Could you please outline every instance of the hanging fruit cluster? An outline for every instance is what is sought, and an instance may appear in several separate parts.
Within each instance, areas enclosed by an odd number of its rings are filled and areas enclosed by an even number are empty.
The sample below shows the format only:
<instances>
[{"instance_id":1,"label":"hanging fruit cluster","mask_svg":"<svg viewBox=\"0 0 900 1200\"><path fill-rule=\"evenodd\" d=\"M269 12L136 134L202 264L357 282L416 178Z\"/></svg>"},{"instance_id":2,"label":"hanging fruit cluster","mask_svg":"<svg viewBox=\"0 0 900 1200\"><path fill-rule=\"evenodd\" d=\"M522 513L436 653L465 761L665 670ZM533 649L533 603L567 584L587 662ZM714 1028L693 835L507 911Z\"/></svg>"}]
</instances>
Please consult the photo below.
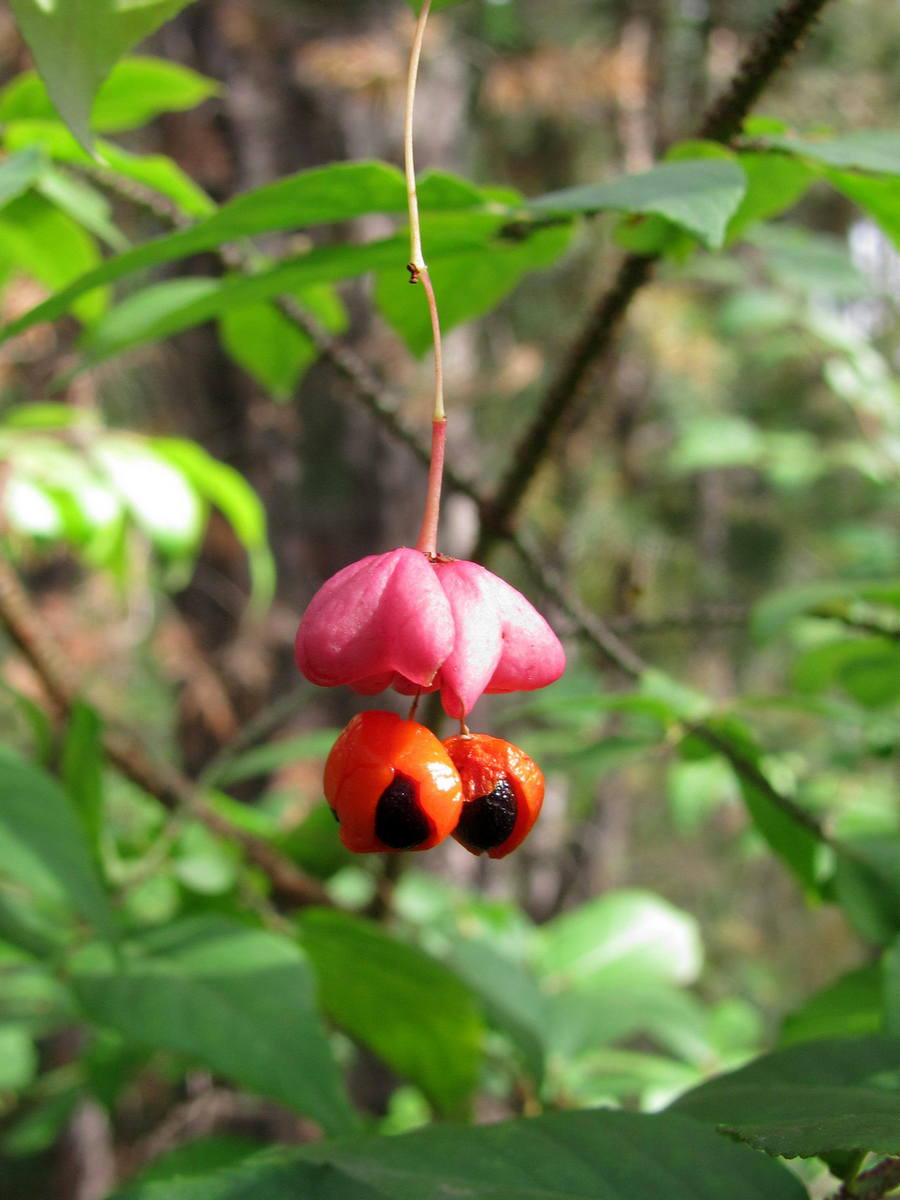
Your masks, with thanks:
<instances>
[{"instance_id":1,"label":"hanging fruit cluster","mask_svg":"<svg viewBox=\"0 0 900 1200\"><path fill-rule=\"evenodd\" d=\"M314 596L300 624L295 645L297 665L307 678L321 686L347 685L367 696L390 688L415 697L409 720L379 709L356 715L336 740L325 766L324 791L345 844L352 852L426 850L451 835L469 851L499 859L515 849L531 830L541 806L545 784L540 769L523 751L500 738L470 733L464 721L481 694L537 689L557 680L565 668L564 648L545 620L517 590L479 564L445 557L436 548L446 431L437 304L422 250L412 149L412 123L415 80L430 0L422 0L411 55L404 126L405 170L409 202L410 282L423 286L430 314L434 346L435 386L431 460L422 525L416 547L403 547L354 562L329 579ZM460 720L461 733L443 742L412 718L420 694L438 691L446 714Z\"/></svg>"},{"instance_id":2,"label":"hanging fruit cluster","mask_svg":"<svg viewBox=\"0 0 900 1200\"><path fill-rule=\"evenodd\" d=\"M366 696L389 687L408 695L439 691L445 712L460 720L462 732L442 742L425 726L387 711L369 710L356 715L340 735L325 762L324 791L346 847L357 853L429 849L451 835L471 852L500 859L520 845L536 821L545 792L542 771L522 750L503 739L469 732L463 720L482 693L537 689L557 679L566 665L562 645L547 623L518 591L476 563L445 559L406 547L352 563L326 582L309 605L296 634L297 665L312 682L327 686L346 684Z\"/></svg>"}]
</instances>

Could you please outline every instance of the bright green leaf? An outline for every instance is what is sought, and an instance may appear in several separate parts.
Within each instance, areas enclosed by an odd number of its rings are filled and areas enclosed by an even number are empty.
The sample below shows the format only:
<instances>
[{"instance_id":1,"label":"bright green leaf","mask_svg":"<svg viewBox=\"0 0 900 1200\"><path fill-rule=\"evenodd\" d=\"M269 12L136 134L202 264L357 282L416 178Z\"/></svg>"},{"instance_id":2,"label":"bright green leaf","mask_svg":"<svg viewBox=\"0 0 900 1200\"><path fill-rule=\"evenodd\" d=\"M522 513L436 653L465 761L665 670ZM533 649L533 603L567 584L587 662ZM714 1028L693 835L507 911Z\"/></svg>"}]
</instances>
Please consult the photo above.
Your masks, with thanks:
<instances>
[{"instance_id":1,"label":"bright green leaf","mask_svg":"<svg viewBox=\"0 0 900 1200\"><path fill-rule=\"evenodd\" d=\"M20 196L6 205L0 213L0 260L26 273L50 289L64 288L72 280L91 270L100 259L100 254L92 237L66 214L41 196L33 192ZM82 296L72 308L81 321L89 322L97 318L105 307L105 292L95 289L91 295Z\"/></svg>"},{"instance_id":2,"label":"bright green leaf","mask_svg":"<svg viewBox=\"0 0 900 1200\"><path fill-rule=\"evenodd\" d=\"M530 202L529 206L533 211L558 213L595 212L608 209L633 213L655 213L688 230L709 246L716 248L723 244L728 224L740 205L746 190L746 175L736 163L722 159L700 159L663 163L642 174L624 177L607 183L582 185L546 195Z\"/></svg>"},{"instance_id":3,"label":"bright green leaf","mask_svg":"<svg viewBox=\"0 0 900 1200\"><path fill-rule=\"evenodd\" d=\"M550 985L559 989L568 985L636 975L673 983L690 983L696 976L702 963L702 948L696 923L693 918L651 893L637 890L620 890L592 901L545 924L540 931L539 964Z\"/></svg>"},{"instance_id":4,"label":"bright green leaf","mask_svg":"<svg viewBox=\"0 0 900 1200\"><path fill-rule=\"evenodd\" d=\"M10 0L12 9L54 106L79 141L87 148L90 143L90 115L96 94L118 59L135 44L184 7L187 0L78 0Z\"/></svg>"},{"instance_id":5,"label":"bright green leaf","mask_svg":"<svg viewBox=\"0 0 900 1200\"><path fill-rule=\"evenodd\" d=\"M418 950L383 933L374 923L334 910L306 909L299 916L299 939L313 963L319 980L319 994L324 1011L345 1030L376 1053L399 1074L417 1085L440 1111L448 1115L464 1113L477 1082L481 1063L481 1021L471 993L449 969Z\"/></svg>"},{"instance_id":6,"label":"bright green leaf","mask_svg":"<svg viewBox=\"0 0 900 1200\"><path fill-rule=\"evenodd\" d=\"M219 332L223 346L232 358L242 366L278 399L285 400L290 398L299 380L319 355L319 350L312 338L275 306L268 301L245 308L228 310L219 321ZM323 285L307 290L292 298L300 309L305 311L329 333L340 333L346 328L347 318L346 310L332 287Z\"/></svg>"},{"instance_id":7,"label":"bright green leaf","mask_svg":"<svg viewBox=\"0 0 900 1200\"><path fill-rule=\"evenodd\" d=\"M739 154L738 161L747 178L747 190L737 210L730 219L726 241L732 242L741 236L746 228L756 222L777 216L798 202L814 178L814 172L801 161L784 154L768 154L747 151Z\"/></svg>"},{"instance_id":8,"label":"bright green leaf","mask_svg":"<svg viewBox=\"0 0 900 1200\"><path fill-rule=\"evenodd\" d=\"M127 947L120 966L98 946L86 947L71 963L73 987L87 1015L99 1025L110 1027L138 1046L179 1052L246 1087L311 1117L332 1134L349 1129L353 1119L314 1003L314 983L305 957L291 941L277 934L230 923L224 919L199 917L148 933L140 942Z\"/></svg>"},{"instance_id":9,"label":"bright green leaf","mask_svg":"<svg viewBox=\"0 0 900 1200\"><path fill-rule=\"evenodd\" d=\"M254 604L264 608L271 600L275 585L275 564L267 539L267 524L265 510L258 496L241 474L232 467L212 457L197 444L183 439L160 438L149 440L148 445L167 463L175 467L203 499L218 508L229 522L248 555Z\"/></svg>"},{"instance_id":10,"label":"bright green leaf","mask_svg":"<svg viewBox=\"0 0 900 1200\"><path fill-rule=\"evenodd\" d=\"M869 177L833 170L826 172L827 179L836 189L863 209L877 222L896 246L900 249L900 179Z\"/></svg>"},{"instance_id":11,"label":"bright green leaf","mask_svg":"<svg viewBox=\"0 0 900 1200\"><path fill-rule=\"evenodd\" d=\"M159 549L174 555L184 555L194 551L203 530L205 514L201 501L185 475L154 450L150 444L124 434L108 434L94 444L92 453L95 462L127 505L136 523Z\"/></svg>"},{"instance_id":12,"label":"bright green leaf","mask_svg":"<svg viewBox=\"0 0 900 1200\"><path fill-rule=\"evenodd\" d=\"M546 268L559 258L571 241L572 227L565 225L535 231L520 240L500 241L446 258L436 259L430 266L430 275L439 300L441 327L445 332L496 307L503 298L513 290L527 273ZM409 279L395 269L379 274L375 296L378 308L415 354L422 354L432 346L432 331L426 298L421 287L410 286ZM440 234L449 235L462 223L470 221L469 216L447 215L433 217L423 223L423 239L427 249Z\"/></svg>"},{"instance_id":13,"label":"bright green leaf","mask_svg":"<svg viewBox=\"0 0 900 1200\"><path fill-rule=\"evenodd\" d=\"M23 119L9 124L4 131L4 144L11 150L38 146L55 161L76 165L89 165L95 170L105 168L112 173L112 182L132 180L148 187L170 200L187 216L197 218L204 217L215 211L215 204L172 159L162 155L139 155L131 153L107 141L99 140L95 147L95 158L88 154L60 122L41 119Z\"/></svg>"},{"instance_id":14,"label":"bright green leaf","mask_svg":"<svg viewBox=\"0 0 900 1200\"><path fill-rule=\"evenodd\" d=\"M220 90L215 82L182 65L154 57L132 56L117 63L97 93L91 115L91 128L98 132L119 132L139 127L163 112L187 110ZM55 120L56 111L38 74L30 70L17 76L0 93L0 121L6 122L27 119Z\"/></svg>"}]
</instances>

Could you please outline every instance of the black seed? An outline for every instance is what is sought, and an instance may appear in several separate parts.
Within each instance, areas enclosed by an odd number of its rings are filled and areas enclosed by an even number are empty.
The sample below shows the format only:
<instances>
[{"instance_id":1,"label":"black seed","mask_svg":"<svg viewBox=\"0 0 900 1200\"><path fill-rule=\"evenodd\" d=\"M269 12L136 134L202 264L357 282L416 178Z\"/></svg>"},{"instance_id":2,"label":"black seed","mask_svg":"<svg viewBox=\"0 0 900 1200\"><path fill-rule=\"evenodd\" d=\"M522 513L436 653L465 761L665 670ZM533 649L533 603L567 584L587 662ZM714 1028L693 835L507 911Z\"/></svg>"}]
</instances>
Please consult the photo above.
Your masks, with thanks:
<instances>
[{"instance_id":1,"label":"black seed","mask_svg":"<svg viewBox=\"0 0 900 1200\"><path fill-rule=\"evenodd\" d=\"M425 841L433 832L432 822L423 810L418 797L418 786L414 780L397 772L392 781L379 797L375 812L375 835L384 845L397 850L410 849Z\"/></svg>"},{"instance_id":2,"label":"black seed","mask_svg":"<svg viewBox=\"0 0 900 1200\"><path fill-rule=\"evenodd\" d=\"M329 805L329 810L331 814L337 823L340 824L340 818L336 809L330 806Z\"/></svg>"},{"instance_id":3,"label":"black seed","mask_svg":"<svg viewBox=\"0 0 900 1200\"><path fill-rule=\"evenodd\" d=\"M508 781L504 776L490 793L465 802L456 832L463 842L479 850L489 850L502 844L511 834L514 828L517 814L517 800Z\"/></svg>"}]
</instances>

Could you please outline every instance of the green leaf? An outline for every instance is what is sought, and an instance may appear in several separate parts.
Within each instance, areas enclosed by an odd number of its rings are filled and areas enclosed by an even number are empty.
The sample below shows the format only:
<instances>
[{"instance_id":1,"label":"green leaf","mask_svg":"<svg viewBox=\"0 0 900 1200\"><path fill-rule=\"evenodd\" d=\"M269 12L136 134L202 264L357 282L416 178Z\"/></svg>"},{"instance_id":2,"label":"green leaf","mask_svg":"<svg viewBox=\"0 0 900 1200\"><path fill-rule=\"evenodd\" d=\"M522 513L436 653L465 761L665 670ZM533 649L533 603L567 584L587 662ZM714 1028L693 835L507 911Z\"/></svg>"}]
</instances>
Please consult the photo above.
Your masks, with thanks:
<instances>
[{"instance_id":1,"label":"green leaf","mask_svg":"<svg viewBox=\"0 0 900 1200\"><path fill-rule=\"evenodd\" d=\"M731 218L728 227L726 241L731 242L739 238L747 227L759 221L769 219L785 211L797 203L815 177L814 172L803 163L787 155L750 152L742 152L738 157L738 161L747 178L747 190L739 206Z\"/></svg>"},{"instance_id":2,"label":"green leaf","mask_svg":"<svg viewBox=\"0 0 900 1200\"><path fill-rule=\"evenodd\" d=\"M317 247L305 254L250 275L229 276L224 279L197 279L172 280L145 288L111 310L108 319L97 323L82 342L89 364L95 364L125 350L167 336L239 308L280 295L387 267L396 269L409 252L405 239L399 236L364 245L349 244ZM465 253L474 245L482 253L491 253L489 234L484 225L470 219L451 241L430 247L429 259L433 263ZM498 220L489 217L489 228L496 228Z\"/></svg>"},{"instance_id":3,"label":"green leaf","mask_svg":"<svg viewBox=\"0 0 900 1200\"><path fill-rule=\"evenodd\" d=\"M670 1110L710 1124L769 1154L787 1157L820 1157L834 1152L864 1150L892 1155L900 1150L900 1039L880 1036L808 1042L766 1055L741 1069L708 1082L678 1098Z\"/></svg>"},{"instance_id":4,"label":"green leaf","mask_svg":"<svg viewBox=\"0 0 900 1200\"><path fill-rule=\"evenodd\" d=\"M195 442L172 438L148 439L148 445L165 462L172 465L203 499L216 507L225 516L248 555L251 577L253 602L260 608L269 604L275 589L275 563L268 543L266 512L259 497L242 475L232 467L214 458Z\"/></svg>"},{"instance_id":5,"label":"green leaf","mask_svg":"<svg viewBox=\"0 0 900 1200\"><path fill-rule=\"evenodd\" d=\"M95 158L88 154L60 122L40 119L23 119L9 124L4 131L4 144L11 150L35 146L41 148L55 161L77 165L90 165L94 169L107 168L115 179L133 180L150 188L171 200L185 215L198 218L207 216L216 209L215 204L172 159L162 155L139 155L131 153L107 141L99 140L95 147Z\"/></svg>"},{"instance_id":6,"label":"green leaf","mask_svg":"<svg viewBox=\"0 0 900 1200\"><path fill-rule=\"evenodd\" d=\"M120 252L128 249L129 242L111 219L112 207L104 194L90 184L68 172L47 165L37 184L39 193L67 214L87 231L99 238L113 251Z\"/></svg>"},{"instance_id":7,"label":"green leaf","mask_svg":"<svg viewBox=\"0 0 900 1200\"><path fill-rule=\"evenodd\" d=\"M460 0L432 0L430 12L437 12L454 4L460 2ZM423 6L423 0L407 0L414 12L419 13Z\"/></svg>"},{"instance_id":8,"label":"green leaf","mask_svg":"<svg viewBox=\"0 0 900 1200\"><path fill-rule=\"evenodd\" d=\"M33 1081L38 1069L37 1051L33 1039L25 1029L14 1025L0 1026L0 1093L23 1090Z\"/></svg>"},{"instance_id":9,"label":"green leaf","mask_svg":"<svg viewBox=\"0 0 900 1200\"><path fill-rule=\"evenodd\" d=\"M433 1200L452 1196L475 1200L666 1200L802 1200L808 1195L800 1182L784 1167L720 1137L696 1123L671 1114L649 1115L601 1110L559 1113L471 1128L439 1126L394 1137L367 1138L271 1152L247 1161L244 1165L197 1181L176 1181L121 1192L114 1200L295 1200L305 1195L320 1200Z\"/></svg>"},{"instance_id":10,"label":"green leaf","mask_svg":"<svg viewBox=\"0 0 900 1200\"><path fill-rule=\"evenodd\" d=\"M128 507L136 523L159 550L177 556L193 553L203 530L205 512L197 493L184 474L153 449L152 443L124 434L107 434L93 446L93 459Z\"/></svg>"},{"instance_id":11,"label":"green leaf","mask_svg":"<svg viewBox=\"0 0 900 1200\"><path fill-rule=\"evenodd\" d=\"M429 269L440 309L441 329L445 331L491 310L518 285L525 274L545 268L557 260L571 242L572 227L566 225L536 231L519 241L496 241L489 247L480 247L443 259L437 259ZM377 307L415 354L422 354L432 346L432 331L426 298L421 287L411 286L408 279L395 269L379 274L375 294ZM437 236L450 234L470 217L450 214L423 221L423 240L427 250Z\"/></svg>"},{"instance_id":12,"label":"green leaf","mask_svg":"<svg viewBox=\"0 0 900 1200\"><path fill-rule=\"evenodd\" d=\"M50 289L64 288L72 280L93 268L100 258L95 242L75 221L41 196L31 191L8 203L0 213L0 264L4 260L37 280ZM81 298L72 307L81 321L89 322L97 318L105 306L105 292L95 289L92 294Z\"/></svg>"},{"instance_id":13,"label":"green leaf","mask_svg":"<svg viewBox=\"0 0 900 1200\"><path fill-rule=\"evenodd\" d=\"M548 194L530 202L528 207L537 212L566 213L589 213L608 209L633 213L654 213L664 217L695 235L705 244L713 248L722 247L729 222L738 209L747 188L746 175L736 163L722 159L706 158L663 163L644 173L615 180L608 183L583 185Z\"/></svg>"},{"instance_id":14,"label":"green leaf","mask_svg":"<svg viewBox=\"0 0 900 1200\"><path fill-rule=\"evenodd\" d=\"M91 113L91 128L98 132L119 132L139 127L163 112L187 110L220 90L215 82L186 67L162 59L144 56L132 56L117 63L97 93ZM6 122L27 119L55 120L57 112L37 71L28 71L20 74L0 92L0 121Z\"/></svg>"},{"instance_id":15,"label":"green leaf","mask_svg":"<svg viewBox=\"0 0 900 1200\"><path fill-rule=\"evenodd\" d=\"M816 994L786 1017L780 1032L779 1041L782 1047L817 1039L878 1033L885 1029L885 1006L881 964L871 964L850 971Z\"/></svg>"},{"instance_id":16,"label":"green leaf","mask_svg":"<svg viewBox=\"0 0 900 1200\"><path fill-rule=\"evenodd\" d=\"M140 1172L138 1183L143 1185L158 1181L168 1181L176 1186L187 1177L204 1175L215 1170L237 1164L259 1149L261 1143L247 1138L224 1134L198 1138L184 1143L154 1159L152 1163Z\"/></svg>"},{"instance_id":17,"label":"green leaf","mask_svg":"<svg viewBox=\"0 0 900 1200\"><path fill-rule=\"evenodd\" d=\"M900 580L822 580L778 590L765 597L754 609L751 620L751 630L760 641L768 640L782 633L798 616L829 607L838 603L858 601L876 604L900 605Z\"/></svg>"},{"instance_id":18,"label":"green leaf","mask_svg":"<svg viewBox=\"0 0 900 1200\"><path fill-rule=\"evenodd\" d=\"M288 764L311 758L325 758L339 733L339 729L332 727L314 730L291 737L278 739L255 747L227 759L210 774L209 781L221 786L227 786L243 780L263 776Z\"/></svg>"},{"instance_id":19,"label":"green leaf","mask_svg":"<svg viewBox=\"0 0 900 1200\"><path fill-rule=\"evenodd\" d=\"M77 954L70 965L73 985L86 1014L98 1024L112 1028L137 1045L182 1053L255 1092L270 1097L314 1119L330 1134L348 1130L353 1119L314 1003L314 983L304 954L287 938L213 917L198 917L154 930L125 949L120 966L99 946L89 946Z\"/></svg>"},{"instance_id":20,"label":"green leaf","mask_svg":"<svg viewBox=\"0 0 900 1200\"><path fill-rule=\"evenodd\" d=\"M87 148L90 144L90 115L95 96L117 60L135 44L184 7L187 0L78 0L11 0L11 7L53 104L76 138Z\"/></svg>"},{"instance_id":21,"label":"green leaf","mask_svg":"<svg viewBox=\"0 0 900 1200\"><path fill-rule=\"evenodd\" d=\"M600 978L592 983L567 988L551 999L546 1024L546 1040L550 1051L566 1061L609 1043L642 1035L652 1037L656 1043L691 1062L708 1063L711 1054L708 1032L708 1020L698 1001L688 993L660 980L657 974L636 969L617 973L614 983Z\"/></svg>"},{"instance_id":22,"label":"green leaf","mask_svg":"<svg viewBox=\"0 0 900 1200\"><path fill-rule=\"evenodd\" d=\"M5 158L0 165L0 208L27 191L41 174L45 166L45 159L39 147L28 147Z\"/></svg>"},{"instance_id":23,"label":"green leaf","mask_svg":"<svg viewBox=\"0 0 900 1200\"><path fill-rule=\"evenodd\" d=\"M151 241L111 260L6 328L4 338L14 335L42 320L53 320L67 310L78 295L133 272L194 254L231 240L310 225L343 221L370 212L403 213L406 208L406 193L402 175L394 168L378 162L336 163L300 173L239 196L191 228ZM313 273L309 279L301 270L295 286L327 281L394 263L401 274L409 253L407 239L399 237L372 244L377 248L391 247L391 254L375 255L374 261L365 262L366 246L320 247L301 259L290 260L269 272L286 271L275 287L248 290L250 294L211 310L209 315L295 289L290 263L316 262L331 251L343 264L339 271ZM481 246L506 222L502 215L479 214L482 218L467 236L457 239L456 251L463 245ZM458 208L458 197L449 197L443 187L437 193L449 207ZM355 269L349 265L358 254L361 265ZM436 247L431 246L428 255L433 258Z\"/></svg>"},{"instance_id":24,"label":"green leaf","mask_svg":"<svg viewBox=\"0 0 900 1200\"><path fill-rule=\"evenodd\" d=\"M862 176L830 169L826 174L828 181L840 192L868 213L881 227L896 246L900 249L900 179Z\"/></svg>"},{"instance_id":25,"label":"green leaf","mask_svg":"<svg viewBox=\"0 0 900 1200\"><path fill-rule=\"evenodd\" d=\"M733 772L749 815L755 828L771 848L786 864L805 888L814 893L818 891L820 843L815 833L769 795L768 791L749 771L740 769L742 764L757 770L763 778L767 778L760 750L746 725L734 717L707 719L705 726L734 756L724 755Z\"/></svg>"},{"instance_id":26,"label":"green leaf","mask_svg":"<svg viewBox=\"0 0 900 1200\"><path fill-rule=\"evenodd\" d=\"M844 168L869 172L900 175L900 130L859 130L836 137L819 140L786 137L766 138L768 144L831 167Z\"/></svg>"},{"instance_id":27,"label":"green leaf","mask_svg":"<svg viewBox=\"0 0 900 1200\"><path fill-rule=\"evenodd\" d=\"M290 398L299 380L320 354L313 339L271 303L265 302L227 311L219 321L219 334L223 345L230 356L271 392L276 399L285 400ZM329 332L338 333L346 329L347 317L346 310L332 287L322 285L302 292L295 297L296 303Z\"/></svg>"},{"instance_id":28,"label":"green leaf","mask_svg":"<svg viewBox=\"0 0 900 1200\"><path fill-rule=\"evenodd\" d=\"M477 1082L481 1063L481 1021L471 993L451 971L419 950L384 934L374 923L335 910L307 909L298 918L300 940L316 969L322 1006L331 1019L389 1064L399 1074L417 1085L441 1113L457 1116L464 1112Z\"/></svg>"},{"instance_id":29,"label":"green leaf","mask_svg":"<svg viewBox=\"0 0 900 1200\"><path fill-rule=\"evenodd\" d=\"M507 1033L521 1052L524 1063L538 1085L543 1078L547 1009L546 1000L532 974L523 966L502 954L490 942L466 938L454 943L449 956L449 964L481 1001L489 1018L496 1027Z\"/></svg>"},{"instance_id":30,"label":"green leaf","mask_svg":"<svg viewBox=\"0 0 900 1200\"><path fill-rule=\"evenodd\" d=\"M863 937L877 944L886 944L892 941L900 929L900 834L875 834L841 839L832 885L835 900L841 905L850 921Z\"/></svg>"},{"instance_id":31,"label":"green leaf","mask_svg":"<svg viewBox=\"0 0 900 1200\"><path fill-rule=\"evenodd\" d=\"M7 747L0 745L0 878L6 876L33 896L37 905L65 911L73 910L90 922L98 934L111 939L115 937L115 922L96 872L90 849L75 811L68 798L52 778L23 760Z\"/></svg>"},{"instance_id":32,"label":"green leaf","mask_svg":"<svg viewBox=\"0 0 900 1200\"><path fill-rule=\"evenodd\" d=\"M566 986L639 976L675 983L691 982L698 974L702 961L702 948L695 920L651 892L623 889L592 901L545 924L540 931L539 965L550 986L560 990Z\"/></svg>"},{"instance_id":33,"label":"green leaf","mask_svg":"<svg viewBox=\"0 0 900 1200\"><path fill-rule=\"evenodd\" d=\"M102 743L102 726L96 711L83 701L77 699L70 710L61 756L61 776L69 795L74 802L86 834L98 863L103 816L103 767L105 759Z\"/></svg>"}]
</instances>

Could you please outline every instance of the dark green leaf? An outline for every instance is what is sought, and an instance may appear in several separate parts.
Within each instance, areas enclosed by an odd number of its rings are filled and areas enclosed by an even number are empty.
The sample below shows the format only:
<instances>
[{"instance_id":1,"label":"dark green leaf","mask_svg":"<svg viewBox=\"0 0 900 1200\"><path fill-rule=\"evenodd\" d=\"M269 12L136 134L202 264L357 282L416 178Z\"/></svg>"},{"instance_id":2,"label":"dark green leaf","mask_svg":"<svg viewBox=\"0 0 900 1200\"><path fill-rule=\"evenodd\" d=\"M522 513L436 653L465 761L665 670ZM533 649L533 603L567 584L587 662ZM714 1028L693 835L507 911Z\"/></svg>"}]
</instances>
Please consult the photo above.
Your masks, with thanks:
<instances>
[{"instance_id":1,"label":"dark green leaf","mask_svg":"<svg viewBox=\"0 0 900 1200\"><path fill-rule=\"evenodd\" d=\"M767 1153L787 1157L817 1157L837 1151L867 1150L888 1155L900 1150L900 1039L881 1036L809 1042L769 1054L739 1070L710 1081L678 1098L671 1110L707 1122Z\"/></svg>"},{"instance_id":2,"label":"dark green leaf","mask_svg":"<svg viewBox=\"0 0 900 1200\"><path fill-rule=\"evenodd\" d=\"M213 81L184 66L161 59L134 55L117 63L97 93L91 114L91 127L98 132L117 132L139 127L163 112L190 109L218 91L218 85ZM27 119L55 120L57 113L37 72L29 71L19 75L0 92L0 121L6 122Z\"/></svg>"},{"instance_id":3,"label":"dark green leaf","mask_svg":"<svg viewBox=\"0 0 900 1200\"><path fill-rule=\"evenodd\" d=\"M840 839L833 881L834 897L844 910L848 918L863 937L877 944L891 943L900 929L900 834L872 835Z\"/></svg>"},{"instance_id":4,"label":"dark green leaf","mask_svg":"<svg viewBox=\"0 0 900 1200\"><path fill-rule=\"evenodd\" d=\"M529 207L538 212L587 213L609 209L633 213L655 213L688 230L713 249L722 246L729 222L738 209L746 190L746 175L736 163L718 158L663 163L640 175L630 176L602 184L588 184L549 194L530 202Z\"/></svg>"},{"instance_id":5,"label":"dark green leaf","mask_svg":"<svg viewBox=\"0 0 900 1200\"><path fill-rule=\"evenodd\" d=\"M100 843L103 815L103 775L104 753L102 743L102 725L94 709L81 700L77 700L70 710L61 756L61 775L69 795L74 802L89 842L98 862L100 853Z\"/></svg>"},{"instance_id":6,"label":"dark green leaf","mask_svg":"<svg viewBox=\"0 0 900 1200\"><path fill-rule=\"evenodd\" d=\"M799 1180L781 1166L719 1137L697 1123L669 1114L651 1115L606 1111L560 1113L466 1129L443 1125L396 1137L368 1138L271 1153L204 1180L174 1182L122 1192L115 1200L296 1200L302 1196L324 1200L433 1200L454 1196L474 1200L661 1200L804 1200L806 1192Z\"/></svg>"},{"instance_id":7,"label":"dark green leaf","mask_svg":"<svg viewBox=\"0 0 900 1200\"><path fill-rule=\"evenodd\" d=\"M77 912L91 923L98 934L112 938L115 933L114 920L95 870L91 852L75 811L68 798L51 777L27 763L7 747L0 746L0 877L7 876L36 898L36 902Z\"/></svg>"},{"instance_id":8,"label":"dark green leaf","mask_svg":"<svg viewBox=\"0 0 900 1200\"><path fill-rule=\"evenodd\" d=\"M49 5L39 0L10 0L12 8L53 104L77 139L86 147L90 144L90 115L95 96L117 60L135 44L184 7L188 0L145 0L137 5L131 0L67 0Z\"/></svg>"},{"instance_id":9,"label":"dark green leaf","mask_svg":"<svg viewBox=\"0 0 900 1200\"><path fill-rule=\"evenodd\" d=\"M751 620L751 628L758 639L767 640L781 634L796 617L841 602L863 601L875 603L896 604L900 593L900 583L892 581L844 580L823 580L779 590L765 597L754 609Z\"/></svg>"},{"instance_id":10,"label":"dark green leaf","mask_svg":"<svg viewBox=\"0 0 900 1200\"><path fill-rule=\"evenodd\" d=\"M330 1133L346 1131L353 1121L335 1063L315 1007L313 979L304 955L290 940L276 934L202 916L154 931L126 950L120 966L98 946L87 947L71 962L73 985L86 1014L96 1023L116 1030L136 1045L179 1052L201 1062L247 1088L285 1104L319 1122Z\"/></svg>"},{"instance_id":11,"label":"dark green leaf","mask_svg":"<svg viewBox=\"0 0 900 1200\"><path fill-rule=\"evenodd\" d=\"M849 972L812 997L786 1017L780 1032L779 1043L784 1046L822 1038L878 1033L885 1029L885 1003L881 964L870 964Z\"/></svg>"},{"instance_id":12,"label":"dark green leaf","mask_svg":"<svg viewBox=\"0 0 900 1200\"><path fill-rule=\"evenodd\" d=\"M371 1049L401 1075L417 1085L442 1113L458 1115L465 1110L478 1078L481 1062L481 1021L471 993L450 970L422 952L387 935L371 922L335 910L307 909L299 917L299 937L317 972L321 1002L326 1013L356 1039Z\"/></svg>"}]
</instances>

